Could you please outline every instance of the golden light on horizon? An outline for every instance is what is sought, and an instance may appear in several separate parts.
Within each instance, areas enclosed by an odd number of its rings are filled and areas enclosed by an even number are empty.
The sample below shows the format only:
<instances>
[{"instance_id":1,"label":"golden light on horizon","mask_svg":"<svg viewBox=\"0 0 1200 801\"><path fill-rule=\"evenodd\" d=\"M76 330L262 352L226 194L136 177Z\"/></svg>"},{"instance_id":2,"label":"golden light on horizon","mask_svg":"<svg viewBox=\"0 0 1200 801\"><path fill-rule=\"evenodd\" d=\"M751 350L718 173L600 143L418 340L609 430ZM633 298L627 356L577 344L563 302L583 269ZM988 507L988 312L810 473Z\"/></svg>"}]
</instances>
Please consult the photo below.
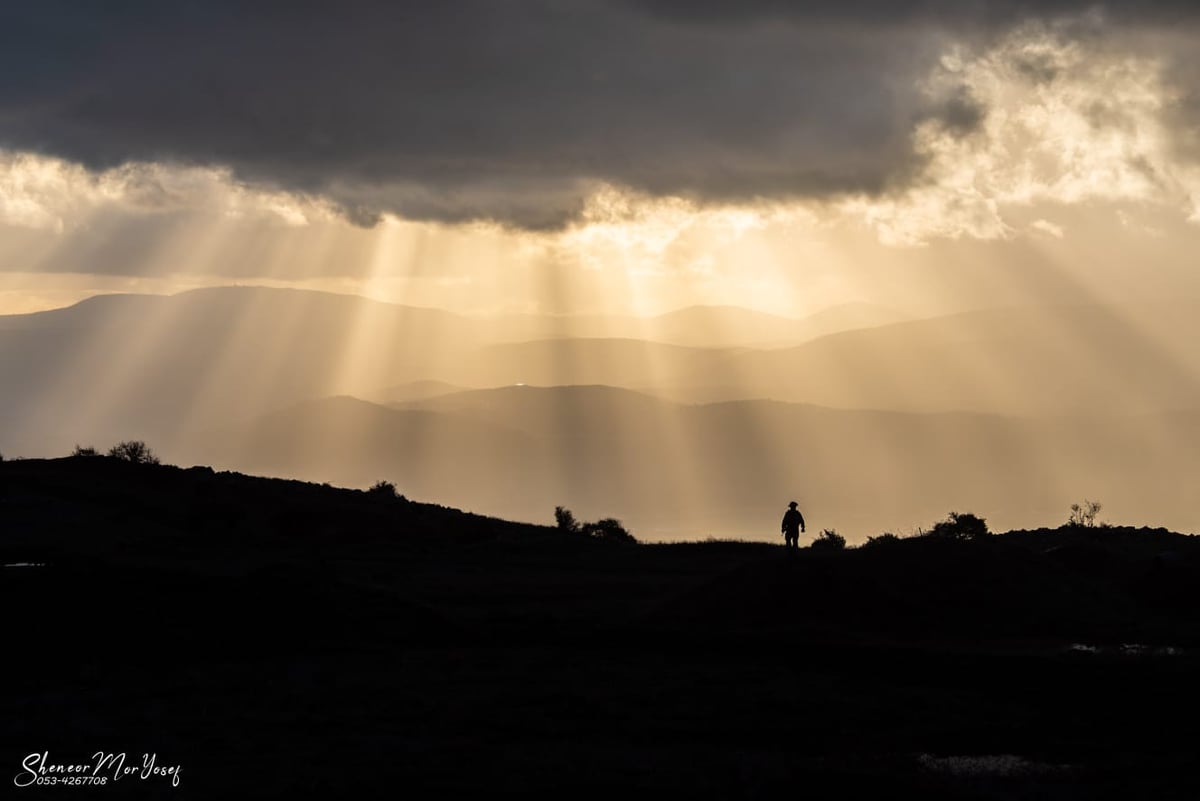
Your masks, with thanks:
<instances>
[{"instance_id":1,"label":"golden light on horizon","mask_svg":"<svg viewBox=\"0 0 1200 801\"><path fill-rule=\"evenodd\" d=\"M336 787L349 798L430 789L487 797L631 788L626 795L1000 795L1088 797L1192 786L1193 749L1167 722L1188 717L1200 592L1200 4L1174 0L697 2L633 0L285 3L54 0L0 5L0 592L21 615L7 733L18 785L182 785L201 795L296 796Z\"/></svg>"},{"instance_id":2,"label":"golden light on horizon","mask_svg":"<svg viewBox=\"0 0 1200 801\"><path fill-rule=\"evenodd\" d=\"M1182 100L1164 59L1051 24L1027 24L990 39L949 43L916 87L932 112L912 116L907 163L894 182L871 190L717 195L671 190L652 192L602 177L588 178L574 214L542 228L440 213L455 196L435 200L428 219L362 214L322 196L240 178L231 167L142 160L98 171L56 156L0 150L0 315L52 309L99 294L215 292L177 298L58 354L60 372L40 379L55 402L21 407L19 428L50 431L79 397L69 430L55 431L51 446L64 448L76 433L136 426L141 409L171 415L162 436L208 435L230 425L288 409L288 420L305 420L304 403L337 395L396 403L402 417L388 442L418 462L436 461L463 438L438 426L453 417L480 439L480 463L528 466L545 456L558 466L554 486L591 513L598 487L620 486L650 443L674 469L641 475L635 507L642 516L658 492L673 510L723 495L710 462L735 446L691 427L708 414L742 438L737 445L756 462L754 480L733 480L747 496L795 484L842 488L795 454L800 435L770 406L721 407L720 403L770 399L855 411L887 440L856 469L875 483L880 509L895 508L916 485L903 454L928 415L970 413L925 436L928 452L953 461L960 429L995 451L1039 487L1038 499L1080 492L1078 454L1033 458L1002 436L1006 421L972 429L969 414L1026 420L1045 415L1055 386L1073 403L1083 396L1055 369L1108 351L1162 384L1172 403L1187 404L1196 369L1187 320L1163 309L1200 291L1192 256L1200 242L1200 167L1181 149L1175 116ZM416 407L400 396L423 381L446 390L528 387L605 384L663 399L645 425L591 440L605 471L578 466L578 407L624 415L626 400L582 394L531 419L490 407ZM362 409L346 402L309 442L287 442L280 422L271 442L306 465L304 475L325 480L323 454L366 432ZM1147 405L1145 388L1135 383L1108 388L1089 409L1126 414L1114 442L1140 433L1169 451L1171 419L1134 419ZM967 470L944 479L965 500L991 498L985 474ZM214 291L227 286L312 290L340 295L336 300ZM137 387L176 365L183 365L159 402L137 396ZM468 210L505 194L491 185L458 198ZM847 335L797 353L795 373L779 366L790 351L839 332ZM488 498L498 512L523 491L514 482ZM867 331L903 321L915 324L880 342ZM998 512L1024 524L1044 511ZM424 189L391 187L409 202ZM1104 309L1099 322L1070 309ZM379 459L353 476L366 482ZM916 415L889 429L893 414Z\"/></svg>"}]
</instances>

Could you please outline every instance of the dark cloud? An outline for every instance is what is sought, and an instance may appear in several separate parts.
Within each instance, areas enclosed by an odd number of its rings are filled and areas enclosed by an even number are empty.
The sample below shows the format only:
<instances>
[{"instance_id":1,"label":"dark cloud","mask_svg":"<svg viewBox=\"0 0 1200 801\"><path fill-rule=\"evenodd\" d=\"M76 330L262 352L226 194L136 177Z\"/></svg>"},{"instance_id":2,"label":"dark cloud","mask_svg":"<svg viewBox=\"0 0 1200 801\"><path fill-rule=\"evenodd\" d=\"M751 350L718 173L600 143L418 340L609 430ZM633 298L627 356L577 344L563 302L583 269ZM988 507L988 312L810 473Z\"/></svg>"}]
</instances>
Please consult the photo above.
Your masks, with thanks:
<instances>
[{"instance_id":1,"label":"dark cloud","mask_svg":"<svg viewBox=\"0 0 1200 801\"><path fill-rule=\"evenodd\" d=\"M575 217L594 183L604 180L651 193L683 194L703 200L812 196L879 190L912 171L909 135L914 121L938 114L954 129L970 129L981 113L966 97L929 101L917 87L946 43L945 27L1001 27L1035 13L1079 11L1086 3L923 2L813 3L638 0L440 0L436 3L146 2L39 0L0 9L0 146L36 150L103 167L144 159L230 166L242 180L329 196L353 221L369 225L384 210L415 218L454 220L487 218L530 228L556 227ZM1138 3L1143 14L1156 18L1183 15L1193 3Z\"/></svg>"},{"instance_id":2,"label":"dark cloud","mask_svg":"<svg viewBox=\"0 0 1200 801\"><path fill-rule=\"evenodd\" d=\"M631 7L671 19L723 23L767 18L811 22L847 21L859 24L888 24L918 22L923 24L984 25L1006 24L1029 18L1043 18L1097 11L1117 20L1126 21L1130 19L1162 21L1194 20L1198 11L1194 0L1121 0L1117 2L1099 2L1095 0L848 0L842 2L798 2L794 0L741 0L735 3L724 0L620 0Z\"/></svg>"},{"instance_id":3,"label":"dark cloud","mask_svg":"<svg viewBox=\"0 0 1200 801\"><path fill-rule=\"evenodd\" d=\"M968 133L975 130L983 119L986 109L962 87L957 87L944 101L933 106L929 116L939 120L946 129L959 134Z\"/></svg>"}]
</instances>

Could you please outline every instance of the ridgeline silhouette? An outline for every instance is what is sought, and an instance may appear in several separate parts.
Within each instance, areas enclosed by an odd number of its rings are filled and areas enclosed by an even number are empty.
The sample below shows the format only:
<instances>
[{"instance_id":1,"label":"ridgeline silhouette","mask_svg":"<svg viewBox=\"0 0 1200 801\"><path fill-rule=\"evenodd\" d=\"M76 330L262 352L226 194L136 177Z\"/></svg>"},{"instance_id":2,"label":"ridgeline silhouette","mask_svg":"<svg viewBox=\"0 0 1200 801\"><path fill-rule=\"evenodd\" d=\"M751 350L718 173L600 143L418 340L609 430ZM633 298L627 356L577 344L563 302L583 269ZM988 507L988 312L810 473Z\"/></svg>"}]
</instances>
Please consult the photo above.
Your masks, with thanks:
<instances>
[{"instance_id":1,"label":"ridgeline silhouette","mask_svg":"<svg viewBox=\"0 0 1200 801\"><path fill-rule=\"evenodd\" d=\"M64 454L76 443L111 443L137 432L167 461L357 486L388 476L410 495L513 519L538 520L559 503L592 520L614 513L644 541L707 536L758 537L778 522L778 505L800 486L852 542L891 527L923 526L957 503L1009 528L1041 525L1086 487L1130 519L1160 522L1181 531L1200 528L1200 513L1184 488L1200 482L1197 448L1200 350L1184 345L1200 338L1200 319L1185 302L1171 308L1046 307L979 311L924 320L898 321L888 314L838 312L821 325L730 309L688 309L648 321L526 315L478 318L318 292L227 286L167 296L104 296L51 312L0 317L0 442L9 456Z\"/></svg>"},{"instance_id":2,"label":"ridgeline silhouette","mask_svg":"<svg viewBox=\"0 0 1200 801\"><path fill-rule=\"evenodd\" d=\"M636 546L616 521L584 524L560 506L553 527L518 524L410 500L386 479L362 491L84 453L68 458L0 462L0 594L9 619L8 693L0 717L0 757L12 764L45 742L63 756L111 747L145 748L183 763L190 792L210 798L236 778L240 792L256 796L375 795L420 787L448 796L516 797L527 793L625 788L702 798L837 793L839 797L1156 797L1191 780L1194 748L1163 719L1191 720L1200 710L1193 684L1200 647L1200 550L1196 538L1161 530L1079 525L995 534L976 516L957 512L918 537L880 536L851 548L831 529L787 559L780 544L721 541ZM286 744L286 770L261 770L262 758ZM1020 771L986 768L1000 754ZM972 773L942 769L957 760L977 766Z\"/></svg>"}]
</instances>

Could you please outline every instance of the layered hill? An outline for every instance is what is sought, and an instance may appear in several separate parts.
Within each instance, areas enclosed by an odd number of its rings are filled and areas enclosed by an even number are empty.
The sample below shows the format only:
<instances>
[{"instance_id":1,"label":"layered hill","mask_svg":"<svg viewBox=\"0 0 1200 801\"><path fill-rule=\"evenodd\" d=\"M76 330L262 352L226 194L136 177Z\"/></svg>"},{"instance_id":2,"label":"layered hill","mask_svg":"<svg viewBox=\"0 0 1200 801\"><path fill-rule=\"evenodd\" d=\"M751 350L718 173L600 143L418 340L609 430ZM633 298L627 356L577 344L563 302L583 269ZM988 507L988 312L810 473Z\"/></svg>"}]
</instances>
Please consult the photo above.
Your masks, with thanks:
<instances>
[{"instance_id":1,"label":"layered hill","mask_svg":"<svg viewBox=\"0 0 1200 801\"><path fill-rule=\"evenodd\" d=\"M880 325L886 314L831 311L806 323L724 308L696 308L638 322L544 317L483 319L323 293L237 287L194 291L172 296L102 296L62 310L0 318L0 443L12 453L56 453L82 440L142 437L167 445L181 437L313 399L344 394L387 402L423 397L449 389L511 385L607 384L692 403L765 398L845 408L923 412L970 411L1012 415L1147 414L1193 410L1200 405L1200 358L1185 344L1200 337L1194 315L1170 308L1134 318L1095 307L990 311ZM874 326L817 337L794 347L775 346L857 321Z\"/></svg>"},{"instance_id":2,"label":"layered hill","mask_svg":"<svg viewBox=\"0 0 1200 801\"><path fill-rule=\"evenodd\" d=\"M492 320L497 328L509 331L512 340L579 338L604 339L636 339L666 344L705 348L754 347L779 347L798 344L836 332L896 323L908 318L897 311L866 303L851 303L832 307L800 319L779 316L733 306L693 306L654 316L599 315L547 316L532 315L508 316Z\"/></svg>"},{"instance_id":3,"label":"layered hill","mask_svg":"<svg viewBox=\"0 0 1200 801\"><path fill-rule=\"evenodd\" d=\"M696 329L696 339L724 347L761 336L795 342L807 336L797 322L741 310L687 309L657 322L637 319L540 316L475 317L325 293L255 287L230 287L190 291L171 296L110 295L94 297L66 309L0 318L0 442L12 452L53 453L84 439L138 436L165 443L185 431L193 432L314 398L342 394L389 400L407 399L414 388L448 383L461 388L528 381L541 383L604 382L627 386L651 383L662 388L687 374L717 374L720 351L630 338ZM544 337L577 337L602 332L616 340L527 341ZM700 329L717 318L725 322L713 329Z\"/></svg>"},{"instance_id":4,"label":"layered hill","mask_svg":"<svg viewBox=\"0 0 1200 801\"><path fill-rule=\"evenodd\" d=\"M1194 783L1194 744L1171 723L1200 714L1194 687L1200 632L1197 539L1161 530L1074 528L1008 533L964 541L923 537L828 551L731 542L629 546L483 517L377 493L229 473L81 457L0 462L0 599L13 639L0 706L0 755L16 767L32 753L30 740L54 743L50 758L87 760L100 736L118 749L145 742L160 766L181 766L179 784L127 784L136 795L174 793L221 798L235 776L239 792L257 797L382 797L404 788L436 788L443 797L507 797L634 788L655 795L861 798L1186 797ZM262 770L267 754L284 767Z\"/></svg>"},{"instance_id":5,"label":"layered hill","mask_svg":"<svg viewBox=\"0 0 1200 801\"><path fill-rule=\"evenodd\" d=\"M928 411L960 410L1033 415L1131 413L1195 408L1200 401L1200 356L1189 343L1200 340L1200 321L1183 306L1143 310L1135 316L1096 306L986 310L833 334L797 347L740 354L727 368L750 397L768 397L841 407ZM707 376L697 375L691 381L701 384Z\"/></svg>"},{"instance_id":6,"label":"layered hill","mask_svg":"<svg viewBox=\"0 0 1200 801\"><path fill-rule=\"evenodd\" d=\"M1180 415L1130 420L1115 418L1045 421L967 413L922 414L836 409L767 401L684 405L616 387L514 387L445 394L388 408L342 397L307 403L239 425L211 432L178 453L186 461L363 486L384 478L426 498L526 520L547 522L555 505L566 505L587 516L617 515L647 539L701 538L709 535L773 539L780 514L789 499L799 499L812 526L836 528L855 539L886 530L910 530L933 523L952 508L974 511L1005 527L1037 526L1065 519L1068 506L1084 497L1100 498L1119 519L1140 519L1191 531L1200 526L1185 488L1200 477L1200 456L1177 435L1188 432Z\"/></svg>"},{"instance_id":7,"label":"layered hill","mask_svg":"<svg viewBox=\"0 0 1200 801\"><path fill-rule=\"evenodd\" d=\"M101 296L66 309L0 319L0 428L0 434L10 450L53 452L81 439L138 436L166 444L179 432L245 418L307 399L425 376L446 352L459 353L479 345L475 335L455 314L383 304L359 298L293 290L226 288L188 292L173 296Z\"/></svg>"},{"instance_id":8,"label":"layered hill","mask_svg":"<svg viewBox=\"0 0 1200 801\"><path fill-rule=\"evenodd\" d=\"M51 312L0 318L0 449L8 455L65 454L76 444L104 447L121 439L142 438L173 460L364 486L385 478L426 497L527 520L545 521L555 505L566 504L589 516L618 515L651 538L726 535L772 538L782 504L799 499L817 526L833 526L856 538L894 528L910 530L962 506L1010 527L1061 521L1069 504L1088 496L1102 500L1116 519L1139 519L1190 530L1200 527L1189 496L1199 474L1196 452L1199 358L1187 343L1200 336L1194 315L1172 308L1134 314L1090 306L986 311L844 331L788 347L733 344L796 330L800 323L726 308L696 308L644 321L646 335L711 325L709 347L632 338L562 338L588 329L588 318L522 318L525 326L322 293L229 287L165 297L108 296ZM559 338L512 341L542 325ZM386 410L351 398L401 405Z\"/></svg>"}]
</instances>

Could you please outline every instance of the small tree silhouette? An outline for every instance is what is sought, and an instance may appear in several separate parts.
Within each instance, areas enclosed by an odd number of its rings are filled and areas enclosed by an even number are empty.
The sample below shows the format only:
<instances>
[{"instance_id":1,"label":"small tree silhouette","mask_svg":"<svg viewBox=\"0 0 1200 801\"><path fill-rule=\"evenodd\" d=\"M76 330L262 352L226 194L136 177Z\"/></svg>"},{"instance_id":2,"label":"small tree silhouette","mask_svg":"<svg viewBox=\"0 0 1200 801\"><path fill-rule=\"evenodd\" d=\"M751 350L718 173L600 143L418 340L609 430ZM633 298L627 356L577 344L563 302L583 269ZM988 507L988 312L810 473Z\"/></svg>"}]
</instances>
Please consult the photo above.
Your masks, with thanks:
<instances>
[{"instance_id":1,"label":"small tree silhouette","mask_svg":"<svg viewBox=\"0 0 1200 801\"><path fill-rule=\"evenodd\" d=\"M99 455L97 451L94 447L84 447L76 444L71 455L74 457L95 457Z\"/></svg>"},{"instance_id":2,"label":"small tree silhouette","mask_svg":"<svg viewBox=\"0 0 1200 801\"><path fill-rule=\"evenodd\" d=\"M636 543L637 541L634 537L623 525L620 521L614 518L605 518L597 521L583 524L582 531L585 535L599 539L613 542Z\"/></svg>"},{"instance_id":3,"label":"small tree silhouette","mask_svg":"<svg viewBox=\"0 0 1200 801\"><path fill-rule=\"evenodd\" d=\"M900 541L901 538L891 532L884 532L876 536L869 537L860 547L876 547L890 545Z\"/></svg>"},{"instance_id":4,"label":"small tree silhouette","mask_svg":"<svg viewBox=\"0 0 1200 801\"><path fill-rule=\"evenodd\" d=\"M1099 502L1085 499L1084 504L1072 504L1070 508L1071 512L1067 524L1068 526L1077 527L1094 527L1096 518L1103 505Z\"/></svg>"},{"instance_id":5,"label":"small tree silhouette","mask_svg":"<svg viewBox=\"0 0 1200 801\"><path fill-rule=\"evenodd\" d=\"M554 513L557 528L566 533L579 533L581 529L580 523L574 516L570 510L562 506L556 506Z\"/></svg>"},{"instance_id":6,"label":"small tree silhouette","mask_svg":"<svg viewBox=\"0 0 1200 801\"><path fill-rule=\"evenodd\" d=\"M371 486L367 491L370 496L389 500L399 498L403 498L397 491L395 485L391 482L384 480L380 480Z\"/></svg>"},{"instance_id":7,"label":"small tree silhouette","mask_svg":"<svg viewBox=\"0 0 1200 801\"><path fill-rule=\"evenodd\" d=\"M556 506L554 511L557 530L565 533L575 535L581 535L611 542L637 543L636 539L623 525L617 518L605 518L592 522L581 523L570 510L562 506Z\"/></svg>"},{"instance_id":8,"label":"small tree silhouette","mask_svg":"<svg viewBox=\"0 0 1200 801\"><path fill-rule=\"evenodd\" d=\"M844 550L846 546L846 538L833 529L824 529L818 538L814 539L810 544L810 548L821 550Z\"/></svg>"},{"instance_id":9,"label":"small tree silhouette","mask_svg":"<svg viewBox=\"0 0 1200 801\"><path fill-rule=\"evenodd\" d=\"M990 533L987 528L985 519L970 513L960 513L951 511L946 519L935 524L924 536L944 539L961 540L977 540L987 537Z\"/></svg>"},{"instance_id":10,"label":"small tree silhouette","mask_svg":"<svg viewBox=\"0 0 1200 801\"><path fill-rule=\"evenodd\" d=\"M130 440L121 442L109 449L108 456L139 464L147 464L156 465L160 463L159 459L143 441L137 440Z\"/></svg>"}]
</instances>

